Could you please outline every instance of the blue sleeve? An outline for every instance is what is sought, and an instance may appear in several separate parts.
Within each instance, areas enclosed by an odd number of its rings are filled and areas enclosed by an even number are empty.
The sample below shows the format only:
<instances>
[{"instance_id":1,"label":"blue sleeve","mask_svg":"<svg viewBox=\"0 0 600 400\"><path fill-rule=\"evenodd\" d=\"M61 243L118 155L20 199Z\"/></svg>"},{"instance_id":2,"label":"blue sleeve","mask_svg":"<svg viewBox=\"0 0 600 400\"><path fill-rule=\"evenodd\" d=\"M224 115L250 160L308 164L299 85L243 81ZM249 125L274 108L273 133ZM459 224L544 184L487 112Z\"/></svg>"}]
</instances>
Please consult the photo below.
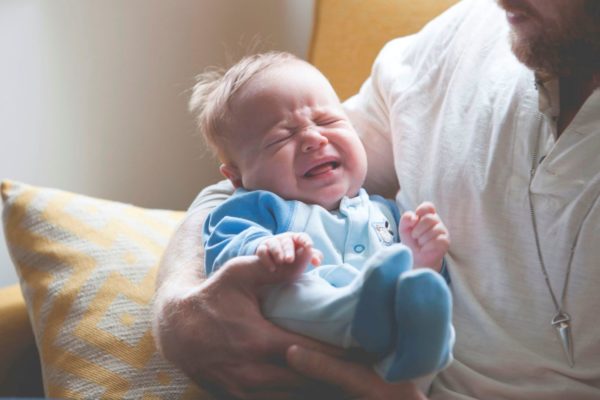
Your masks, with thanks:
<instances>
[{"instance_id":1,"label":"blue sleeve","mask_svg":"<svg viewBox=\"0 0 600 400\"><path fill-rule=\"evenodd\" d=\"M442 266L440 272L440 273L445 280L448 285L452 284L451 283L451 279L447 263L445 257L444 257L442 261Z\"/></svg>"},{"instance_id":2,"label":"blue sleeve","mask_svg":"<svg viewBox=\"0 0 600 400\"><path fill-rule=\"evenodd\" d=\"M203 230L203 238L205 249L205 269L208 276L230 259L238 256L254 254L259 243L266 237L278 234L287 231L290 225L295 203L286 201L272 193L264 191L238 191L235 195L211 212L205 222Z\"/></svg>"}]
</instances>

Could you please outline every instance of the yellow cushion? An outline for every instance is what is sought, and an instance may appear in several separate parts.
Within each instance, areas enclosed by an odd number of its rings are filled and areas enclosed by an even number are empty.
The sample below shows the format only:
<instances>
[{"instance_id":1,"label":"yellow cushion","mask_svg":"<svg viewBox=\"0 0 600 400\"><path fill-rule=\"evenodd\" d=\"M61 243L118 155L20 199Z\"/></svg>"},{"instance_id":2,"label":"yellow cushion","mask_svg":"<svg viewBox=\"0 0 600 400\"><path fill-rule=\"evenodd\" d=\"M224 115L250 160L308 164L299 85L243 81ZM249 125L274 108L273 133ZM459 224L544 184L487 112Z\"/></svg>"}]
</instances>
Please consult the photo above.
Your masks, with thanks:
<instances>
[{"instance_id":1,"label":"yellow cushion","mask_svg":"<svg viewBox=\"0 0 600 400\"><path fill-rule=\"evenodd\" d=\"M0 384L4 383L8 372L12 365L17 361L19 356L33 343L33 335L29 321L24 300L19 285L13 285L6 287L0 288Z\"/></svg>"},{"instance_id":2,"label":"yellow cushion","mask_svg":"<svg viewBox=\"0 0 600 400\"><path fill-rule=\"evenodd\" d=\"M151 335L149 314L158 262L170 235L183 214L179 212L145 209L56 190L34 187L14 182L3 182L1 190L4 203L4 227L8 248L18 272L41 359L46 396L54 398L210 398L201 392L183 375L158 354Z\"/></svg>"},{"instance_id":3,"label":"yellow cushion","mask_svg":"<svg viewBox=\"0 0 600 400\"><path fill-rule=\"evenodd\" d=\"M417 32L427 22L458 0L317 0L315 6L315 18L309 60L329 78L342 100L356 93L369 74L372 64L377 54L384 44L391 39Z\"/></svg>"}]
</instances>

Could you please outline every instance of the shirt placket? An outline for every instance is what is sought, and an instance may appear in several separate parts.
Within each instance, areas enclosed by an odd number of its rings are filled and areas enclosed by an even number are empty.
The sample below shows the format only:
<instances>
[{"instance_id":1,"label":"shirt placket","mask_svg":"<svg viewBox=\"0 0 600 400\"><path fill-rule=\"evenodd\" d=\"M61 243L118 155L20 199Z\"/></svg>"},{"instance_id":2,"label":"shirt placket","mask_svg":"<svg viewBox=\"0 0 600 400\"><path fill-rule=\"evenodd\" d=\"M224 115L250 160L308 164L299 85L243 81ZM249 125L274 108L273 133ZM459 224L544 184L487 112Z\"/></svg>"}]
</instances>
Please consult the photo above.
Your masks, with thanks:
<instances>
[{"instance_id":1,"label":"shirt placket","mask_svg":"<svg viewBox=\"0 0 600 400\"><path fill-rule=\"evenodd\" d=\"M347 220L347 231L344 249L344 262L353 265L356 269L361 269L364 262L365 256L369 251L368 235L369 223L369 208L365 206L361 196L350 199L345 198L340 207L340 214L344 215Z\"/></svg>"}]
</instances>

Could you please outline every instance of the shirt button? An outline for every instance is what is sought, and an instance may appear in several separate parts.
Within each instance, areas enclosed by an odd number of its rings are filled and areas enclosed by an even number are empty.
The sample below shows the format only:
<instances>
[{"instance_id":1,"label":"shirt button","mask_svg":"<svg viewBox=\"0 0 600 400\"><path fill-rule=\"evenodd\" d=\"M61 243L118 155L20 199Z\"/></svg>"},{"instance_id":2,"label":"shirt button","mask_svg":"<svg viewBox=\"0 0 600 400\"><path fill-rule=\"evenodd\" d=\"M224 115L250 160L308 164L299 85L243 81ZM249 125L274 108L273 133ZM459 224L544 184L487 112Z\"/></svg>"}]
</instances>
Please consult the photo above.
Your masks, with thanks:
<instances>
[{"instance_id":1,"label":"shirt button","mask_svg":"<svg viewBox=\"0 0 600 400\"><path fill-rule=\"evenodd\" d=\"M365 246L361 244L358 244L354 246L353 250L357 253L361 253L365 250Z\"/></svg>"}]
</instances>

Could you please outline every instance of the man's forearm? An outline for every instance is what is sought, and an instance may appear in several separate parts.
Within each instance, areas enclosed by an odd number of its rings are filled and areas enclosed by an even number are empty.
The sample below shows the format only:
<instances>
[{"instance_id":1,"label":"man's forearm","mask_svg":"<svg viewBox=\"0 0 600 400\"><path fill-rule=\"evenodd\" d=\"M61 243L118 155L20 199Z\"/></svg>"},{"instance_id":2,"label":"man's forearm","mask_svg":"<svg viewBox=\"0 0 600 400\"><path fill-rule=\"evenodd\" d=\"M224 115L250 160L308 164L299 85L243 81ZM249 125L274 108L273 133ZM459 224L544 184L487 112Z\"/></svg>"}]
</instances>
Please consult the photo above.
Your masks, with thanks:
<instances>
[{"instance_id":1,"label":"man's forearm","mask_svg":"<svg viewBox=\"0 0 600 400\"><path fill-rule=\"evenodd\" d=\"M167 247L160 264L156 284L157 292L160 292L163 285L173 282L180 282L184 288L188 286L196 286L205 279L204 266L204 252L202 238L202 228L205 220L210 212L217 206L226 200L234 191L233 187L228 181L224 180L204 188L191 205L185 218L173 235Z\"/></svg>"},{"instance_id":2,"label":"man's forearm","mask_svg":"<svg viewBox=\"0 0 600 400\"><path fill-rule=\"evenodd\" d=\"M197 289L205 279L204 268L204 252L202 242L201 228L209 211L200 209L190 211L171 237L159 266L156 282L156 288L153 307L153 333L156 340L156 344L160 352L165 354L165 347L168 347L169 333L172 328L172 316L181 313L181 307L185 307L185 299L189 291Z\"/></svg>"},{"instance_id":3,"label":"man's forearm","mask_svg":"<svg viewBox=\"0 0 600 400\"><path fill-rule=\"evenodd\" d=\"M204 222L209 212L205 210L191 210L172 236L162 258L157 275L156 286L157 291L160 291L163 285L172 282L178 282L184 284L184 287L188 285L194 286L200 283L205 278L204 267L204 251L201 230Z\"/></svg>"}]
</instances>

